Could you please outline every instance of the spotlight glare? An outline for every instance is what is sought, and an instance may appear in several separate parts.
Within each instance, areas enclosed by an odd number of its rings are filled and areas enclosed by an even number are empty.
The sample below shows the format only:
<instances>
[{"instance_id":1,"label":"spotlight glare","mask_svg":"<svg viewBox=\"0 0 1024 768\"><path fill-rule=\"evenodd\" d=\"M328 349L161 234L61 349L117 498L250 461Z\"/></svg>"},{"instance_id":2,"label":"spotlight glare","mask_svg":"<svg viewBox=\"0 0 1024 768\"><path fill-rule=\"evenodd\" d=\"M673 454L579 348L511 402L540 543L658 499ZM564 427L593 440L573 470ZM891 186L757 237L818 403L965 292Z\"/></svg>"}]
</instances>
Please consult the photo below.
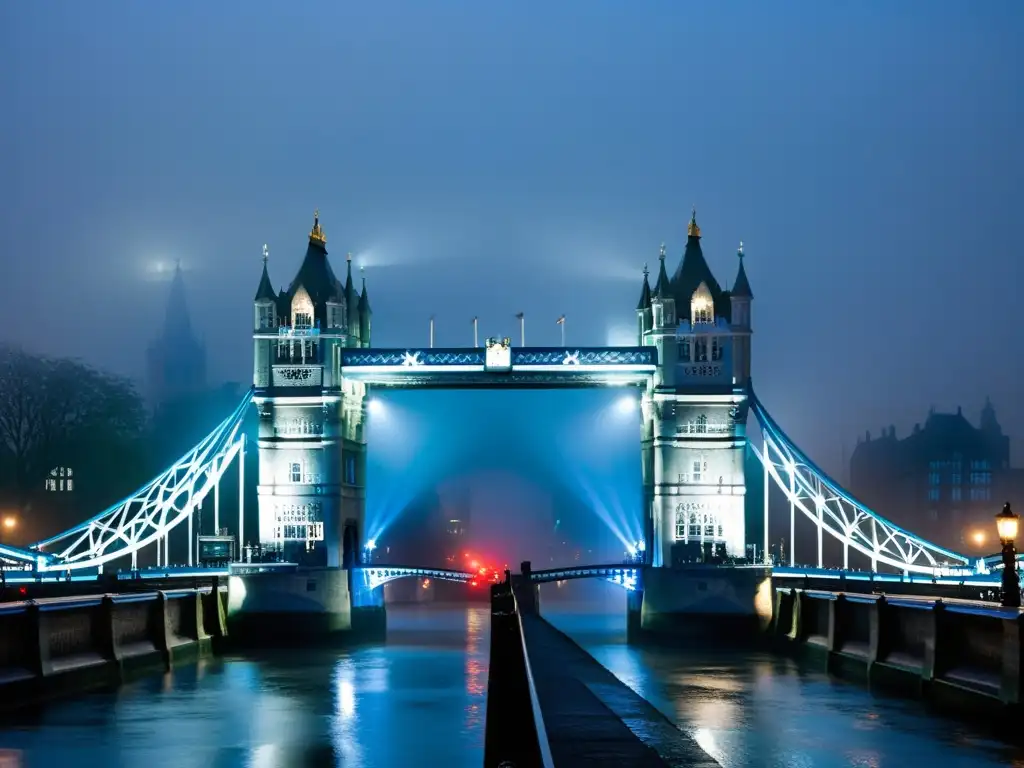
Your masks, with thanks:
<instances>
[{"instance_id":1,"label":"spotlight glare","mask_svg":"<svg viewBox=\"0 0 1024 768\"><path fill-rule=\"evenodd\" d=\"M637 400L634 396L626 395L619 399L617 406L618 412L625 414L631 413L635 411L638 405Z\"/></svg>"},{"instance_id":2,"label":"spotlight glare","mask_svg":"<svg viewBox=\"0 0 1024 768\"><path fill-rule=\"evenodd\" d=\"M384 413L384 404L378 399L374 398L368 400L367 405L368 412L372 415L380 415Z\"/></svg>"},{"instance_id":3,"label":"spotlight glare","mask_svg":"<svg viewBox=\"0 0 1024 768\"><path fill-rule=\"evenodd\" d=\"M373 551L376 547L376 543L375 539L371 538L366 542L365 547L367 551Z\"/></svg>"}]
</instances>

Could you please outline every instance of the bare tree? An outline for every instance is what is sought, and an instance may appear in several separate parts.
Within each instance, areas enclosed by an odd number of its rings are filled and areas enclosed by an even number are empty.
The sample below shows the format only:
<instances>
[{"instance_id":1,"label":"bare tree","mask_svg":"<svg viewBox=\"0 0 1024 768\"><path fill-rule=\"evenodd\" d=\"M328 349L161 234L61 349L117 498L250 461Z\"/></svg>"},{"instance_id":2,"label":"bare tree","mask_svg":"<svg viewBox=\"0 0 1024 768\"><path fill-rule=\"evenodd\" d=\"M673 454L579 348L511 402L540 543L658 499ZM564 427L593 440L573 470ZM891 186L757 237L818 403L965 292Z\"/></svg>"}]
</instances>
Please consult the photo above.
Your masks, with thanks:
<instances>
[{"instance_id":1,"label":"bare tree","mask_svg":"<svg viewBox=\"0 0 1024 768\"><path fill-rule=\"evenodd\" d=\"M145 429L144 405L129 380L95 370L78 361L37 356L16 347L0 346L0 444L9 467L8 478L20 507L27 507L35 491L42 490L44 479L53 466L102 456L105 446L136 438Z\"/></svg>"}]
</instances>

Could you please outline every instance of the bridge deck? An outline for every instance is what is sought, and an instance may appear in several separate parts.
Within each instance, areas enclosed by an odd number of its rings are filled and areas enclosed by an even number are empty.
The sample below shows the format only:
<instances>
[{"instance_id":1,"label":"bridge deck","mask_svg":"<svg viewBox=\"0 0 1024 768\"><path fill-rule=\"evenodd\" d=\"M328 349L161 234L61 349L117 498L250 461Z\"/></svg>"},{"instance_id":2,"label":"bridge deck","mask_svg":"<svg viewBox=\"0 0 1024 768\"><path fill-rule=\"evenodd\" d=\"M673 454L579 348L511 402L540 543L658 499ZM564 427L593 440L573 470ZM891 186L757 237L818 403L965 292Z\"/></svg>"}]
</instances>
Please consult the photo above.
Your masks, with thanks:
<instances>
[{"instance_id":1,"label":"bridge deck","mask_svg":"<svg viewBox=\"0 0 1024 768\"><path fill-rule=\"evenodd\" d=\"M657 710L622 683L570 639L538 616L522 615L527 650L548 740L555 768L596 768L630 766L641 768L691 767L696 768L718 768L718 764L693 741L667 721Z\"/></svg>"}]
</instances>

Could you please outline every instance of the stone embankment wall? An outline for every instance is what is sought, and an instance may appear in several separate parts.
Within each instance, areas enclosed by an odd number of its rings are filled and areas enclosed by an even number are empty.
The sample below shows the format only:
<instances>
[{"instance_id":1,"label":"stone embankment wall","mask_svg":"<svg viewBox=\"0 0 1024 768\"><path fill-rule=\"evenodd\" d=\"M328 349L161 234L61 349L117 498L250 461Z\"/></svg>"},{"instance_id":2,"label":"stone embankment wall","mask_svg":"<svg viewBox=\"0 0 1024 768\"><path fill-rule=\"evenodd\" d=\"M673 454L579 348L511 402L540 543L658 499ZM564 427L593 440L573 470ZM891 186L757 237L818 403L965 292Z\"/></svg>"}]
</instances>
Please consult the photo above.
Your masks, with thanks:
<instances>
[{"instance_id":1,"label":"stone embankment wall","mask_svg":"<svg viewBox=\"0 0 1024 768\"><path fill-rule=\"evenodd\" d=\"M226 636L226 590L218 586L211 588L53 598L0 604L0 709L15 709L45 698L80 692L85 689L119 684L132 676L195 661L198 657L212 652L215 641Z\"/></svg>"},{"instance_id":2,"label":"stone embankment wall","mask_svg":"<svg viewBox=\"0 0 1024 768\"><path fill-rule=\"evenodd\" d=\"M918 695L935 703L972 713L1019 708L1024 698L1022 687L1022 610L974 601L803 590L779 587L775 591L774 619L770 630L783 647L823 661L827 669L842 676L857 678L870 684Z\"/></svg>"}]
</instances>

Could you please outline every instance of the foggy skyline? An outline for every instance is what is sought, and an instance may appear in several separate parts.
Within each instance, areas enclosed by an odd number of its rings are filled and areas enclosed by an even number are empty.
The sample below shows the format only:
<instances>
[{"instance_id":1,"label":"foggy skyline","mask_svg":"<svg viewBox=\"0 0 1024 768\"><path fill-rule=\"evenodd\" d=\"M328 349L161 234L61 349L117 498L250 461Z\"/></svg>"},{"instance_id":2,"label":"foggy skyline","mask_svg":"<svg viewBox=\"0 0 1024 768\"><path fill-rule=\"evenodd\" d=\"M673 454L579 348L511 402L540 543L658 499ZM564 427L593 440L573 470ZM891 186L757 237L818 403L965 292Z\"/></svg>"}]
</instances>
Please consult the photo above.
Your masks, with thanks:
<instances>
[{"instance_id":1,"label":"foggy skyline","mask_svg":"<svg viewBox=\"0 0 1024 768\"><path fill-rule=\"evenodd\" d=\"M570 346L632 342L643 263L656 270L659 244L667 242L671 271L680 258L691 205L695 205L708 261L722 285L732 285L741 238L753 292L753 380L759 396L799 445L833 472L861 434L894 424L902 437L934 407L976 418L989 394L1020 465L1024 443L1024 406L1016 395L1022 371L1016 289L1021 277L1014 226L1024 208L1024 150L1018 133L1024 97L1024 63L1017 41L1024 13L1019 3L930 3L927 16L889 2L827 7L809 3L706 5L669 3L482 6L461 1L368 8L313 2L276 13L268 6L183 2L170 6L7 4L0 9L0 98L14 117L0 123L5 168L0 221L3 340L86 361L141 380L146 346L160 328L169 283L152 269L182 259L194 326L206 341L211 381L251 377L251 306L266 241L274 286L290 283L302 256L314 209L319 207L334 270L342 274L347 250L366 268L376 347L428 345L428 316L435 314L437 346L471 345L471 317L481 316L480 335L519 335L514 313L525 311L528 345L559 345L558 315L566 314Z\"/></svg>"}]
</instances>

